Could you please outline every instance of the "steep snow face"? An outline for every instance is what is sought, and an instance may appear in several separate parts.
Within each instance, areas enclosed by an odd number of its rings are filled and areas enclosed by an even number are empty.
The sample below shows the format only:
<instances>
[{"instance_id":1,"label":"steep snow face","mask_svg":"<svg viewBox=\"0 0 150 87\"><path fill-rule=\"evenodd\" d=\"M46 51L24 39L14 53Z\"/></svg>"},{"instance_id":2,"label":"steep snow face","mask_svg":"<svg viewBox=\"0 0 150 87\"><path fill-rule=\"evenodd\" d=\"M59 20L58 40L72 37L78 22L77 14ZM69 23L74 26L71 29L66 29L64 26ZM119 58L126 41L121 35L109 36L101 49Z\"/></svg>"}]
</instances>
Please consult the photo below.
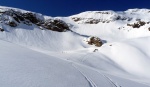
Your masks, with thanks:
<instances>
[{"instance_id":1,"label":"steep snow face","mask_svg":"<svg viewBox=\"0 0 150 87\"><path fill-rule=\"evenodd\" d=\"M12 86L19 87L39 87L37 86L48 87L52 86L55 87L121 87L149 87L150 83L150 68L149 70L150 62L150 45L149 47L150 39L150 9L130 9L126 11L122 12L106 11L91 11L85 12L75 15L68 17L53 17L45 16L41 14L37 13L14 8L6 7L0 7L0 49L0 84L3 87L8 87ZM101 38L97 41L101 40L103 44L101 47L96 47L93 45L89 45L87 41L89 37L94 37Z\"/></svg>"}]
</instances>

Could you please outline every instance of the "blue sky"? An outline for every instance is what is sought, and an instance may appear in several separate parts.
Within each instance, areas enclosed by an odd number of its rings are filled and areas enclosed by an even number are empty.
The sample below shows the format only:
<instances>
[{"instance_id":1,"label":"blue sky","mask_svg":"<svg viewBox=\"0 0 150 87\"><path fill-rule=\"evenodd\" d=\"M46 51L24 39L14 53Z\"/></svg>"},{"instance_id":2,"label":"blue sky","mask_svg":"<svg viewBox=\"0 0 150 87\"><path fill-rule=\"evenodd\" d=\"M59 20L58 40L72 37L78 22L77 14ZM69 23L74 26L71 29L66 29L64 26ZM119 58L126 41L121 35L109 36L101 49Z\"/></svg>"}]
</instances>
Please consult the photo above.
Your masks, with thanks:
<instances>
[{"instance_id":1,"label":"blue sky","mask_svg":"<svg viewBox=\"0 0 150 87\"><path fill-rule=\"evenodd\" d=\"M23 9L40 13L51 16L68 16L79 13L85 11L105 10L109 10L122 11L126 10L130 8L146 8L150 9L150 0L0 0L0 4L1 6L5 6L19 8Z\"/></svg>"}]
</instances>

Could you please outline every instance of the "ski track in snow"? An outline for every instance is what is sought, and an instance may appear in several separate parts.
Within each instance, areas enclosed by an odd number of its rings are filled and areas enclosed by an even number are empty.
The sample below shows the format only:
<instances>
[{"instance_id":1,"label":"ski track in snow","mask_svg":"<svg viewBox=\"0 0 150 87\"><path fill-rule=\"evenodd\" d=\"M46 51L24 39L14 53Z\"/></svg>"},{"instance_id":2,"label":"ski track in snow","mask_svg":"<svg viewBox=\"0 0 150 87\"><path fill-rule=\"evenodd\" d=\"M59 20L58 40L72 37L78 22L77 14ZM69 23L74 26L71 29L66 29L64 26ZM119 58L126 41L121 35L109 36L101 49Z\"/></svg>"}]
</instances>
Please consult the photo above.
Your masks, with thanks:
<instances>
[{"instance_id":1,"label":"ski track in snow","mask_svg":"<svg viewBox=\"0 0 150 87\"><path fill-rule=\"evenodd\" d=\"M119 84L118 86L116 82L116 85L110 78L103 74L103 75L113 86L117 87L121 87Z\"/></svg>"},{"instance_id":2,"label":"ski track in snow","mask_svg":"<svg viewBox=\"0 0 150 87\"><path fill-rule=\"evenodd\" d=\"M97 86L89 77L82 73L84 72L80 71L72 62L72 66L82 74L89 83L90 85L90 87L97 87Z\"/></svg>"},{"instance_id":3,"label":"ski track in snow","mask_svg":"<svg viewBox=\"0 0 150 87\"><path fill-rule=\"evenodd\" d=\"M78 69L78 68L75 63L71 62L71 65L77 70L84 76L91 86L92 87L98 87L94 81L92 79L87 76L89 75L84 74L82 70ZM114 82L107 76L97 71L95 72L97 72L101 75L110 83L112 87L121 87L121 86Z\"/></svg>"},{"instance_id":4,"label":"ski track in snow","mask_svg":"<svg viewBox=\"0 0 150 87\"><path fill-rule=\"evenodd\" d=\"M92 53L88 53L86 54L82 57L81 58L82 60L81 61L82 63L87 59L89 55L94 54Z\"/></svg>"},{"instance_id":5,"label":"ski track in snow","mask_svg":"<svg viewBox=\"0 0 150 87\"><path fill-rule=\"evenodd\" d=\"M111 85L112 83L112 87L122 87L120 86L115 84L110 78L105 75L100 73L102 75L110 82ZM90 84L93 84L93 81L92 81L85 75L78 69L77 68L72 62L72 66L76 68L87 80ZM86 54L81 58L82 60L83 63L88 57L88 56L94 54L92 53L88 53ZM91 87L98 87L94 85L94 86ZM95 84L95 83L94 82L94 84Z\"/></svg>"}]
</instances>

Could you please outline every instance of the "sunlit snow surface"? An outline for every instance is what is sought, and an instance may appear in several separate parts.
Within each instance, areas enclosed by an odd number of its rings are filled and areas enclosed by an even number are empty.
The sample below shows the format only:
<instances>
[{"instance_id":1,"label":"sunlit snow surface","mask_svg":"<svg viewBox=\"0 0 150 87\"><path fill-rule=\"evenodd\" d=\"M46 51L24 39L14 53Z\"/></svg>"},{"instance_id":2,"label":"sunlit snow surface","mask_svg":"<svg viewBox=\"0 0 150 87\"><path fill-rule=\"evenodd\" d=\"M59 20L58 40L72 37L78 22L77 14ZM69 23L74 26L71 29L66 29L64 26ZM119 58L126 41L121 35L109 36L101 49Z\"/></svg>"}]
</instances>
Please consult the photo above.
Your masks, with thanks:
<instances>
[{"instance_id":1,"label":"sunlit snow surface","mask_svg":"<svg viewBox=\"0 0 150 87\"><path fill-rule=\"evenodd\" d=\"M57 17L72 25L71 30L75 32L69 32L71 31L61 33L53 31L47 30L43 30L39 29L36 25L30 26L25 25L21 24L15 28L10 27L2 23L0 26L6 29L6 31L0 33L0 87L150 87L150 45L150 31L147 29L150 27L149 23L137 29L126 26L129 21L113 21L109 23L87 24L84 23L84 20L77 22L72 21L72 17L88 18L103 19L109 19L115 17L114 15L120 15L134 18L128 23L134 23L135 19L139 18L146 22L150 20L150 14L148 9L131 9L124 12L119 12L107 11L112 14L105 15L101 15L94 12L86 12L68 17ZM84 40L90 36L96 36L102 39L105 43L100 47L95 47L87 44ZM36 15L42 18L50 18L47 16L43 16L40 14ZM4 8L0 11L6 10L5 7L0 7L0 8ZM126 27L119 30L118 27ZM96 48L99 51L93 52ZM18 11L27 12L22 10Z\"/></svg>"}]
</instances>

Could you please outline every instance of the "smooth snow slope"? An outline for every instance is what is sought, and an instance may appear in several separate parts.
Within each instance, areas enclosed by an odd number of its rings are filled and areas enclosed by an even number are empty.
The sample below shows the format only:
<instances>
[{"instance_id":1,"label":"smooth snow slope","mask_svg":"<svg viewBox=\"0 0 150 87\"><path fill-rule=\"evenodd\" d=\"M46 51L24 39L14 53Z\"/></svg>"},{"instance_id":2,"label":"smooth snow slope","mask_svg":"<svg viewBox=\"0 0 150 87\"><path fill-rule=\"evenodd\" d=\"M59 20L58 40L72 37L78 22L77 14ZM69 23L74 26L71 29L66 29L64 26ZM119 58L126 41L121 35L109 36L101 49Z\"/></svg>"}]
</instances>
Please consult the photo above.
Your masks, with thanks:
<instances>
[{"instance_id":1,"label":"smooth snow slope","mask_svg":"<svg viewBox=\"0 0 150 87\"><path fill-rule=\"evenodd\" d=\"M0 42L0 47L1 49L0 54L1 52L0 59L0 86L3 87L45 87L52 87L50 86L57 87L82 87L87 86L85 87L90 87L88 83L82 74L72 66L71 67L71 62L68 62L54 57L45 55L41 53L16 45L9 42L1 41Z\"/></svg>"},{"instance_id":2,"label":"smooth snow slope","mask_svg":"<svg viewBox=\"0 0 150 87\"><path fill-rule=\"evenodd\" d=\"M150 26L150 24L146 24L138 28L134 28L127 26L127 23L135 23L137 19L141 19L142 21L149 22L150 16L148 9L131 9L124 12L104 11L93 11L85 12L75 15L68 17L55 17L64 21L70 25L70 29L74 32L69 31L65 32L58 32L47 30L46 29L42 30L36 25L29 26L22 24L14 28L8 26L3 23L0 24L0 27L5 28L6 31L0 33L0 87L64 87L149 87L150 83L150 68L149 70L150 62L150 45L149 47L150 39L150 32L148 29ZM100 47L95 47L87 44L84 40L90 36L96 36L102 39L105 43ZM88 24L85 22L91 20L91 18L95 20L96 19L103 21L109 21L109 23L104 23L100 22L96 24ZM35 15L42 19L47 19L51 17L41 15L40 13ZM75 17L83 19L77 22L76 22L71 19ZM2 11L10 8L6 7L0 7ZM19 9L11 8L23 12L29 12ZM121 20L116 20L117 16L121 16ZM96 48L99 51L93 52ZM125 18L126 20L122 19Z\"/></svg>"},{"instance_id":3,"label":"smooth snow slope","mask_svg":"<svg viewBox=\"0 0 150 87\"><path fill-rule=\"evenodd\" d=\"M106 75L98 71L88 67L70 61L66 61L58 58L46 55L20 46L4 41L0 41L1 52L0 59L0 83L1 87L27 87L51 87L49 86L58 87L117 87L121 86L119 85L126 87L134 87L132 86L141 87L148 87L148 86L143 84L118 77L110 75ZM110 79L111 78L115 79L114 80L114 81Z\"/></svg>"}]
</instances>

